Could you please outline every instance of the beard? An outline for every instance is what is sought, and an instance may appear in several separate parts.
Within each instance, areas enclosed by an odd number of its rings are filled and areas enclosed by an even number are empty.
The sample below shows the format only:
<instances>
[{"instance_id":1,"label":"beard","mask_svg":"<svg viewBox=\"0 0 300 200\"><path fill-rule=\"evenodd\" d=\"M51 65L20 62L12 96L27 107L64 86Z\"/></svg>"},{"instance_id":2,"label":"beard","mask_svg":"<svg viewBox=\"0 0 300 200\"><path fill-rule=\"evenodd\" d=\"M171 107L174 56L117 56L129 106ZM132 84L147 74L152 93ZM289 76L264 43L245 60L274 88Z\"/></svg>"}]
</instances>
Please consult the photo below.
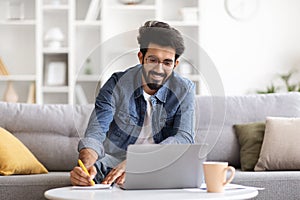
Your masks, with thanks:
<instances>
[{"instance_id":1,"label":"beard","mask_svg":"<svg viewBox=\"0 0 300 200\"><path fill-rule=\"evenodd\" d=\"M149 71L148 74L146 72L144 68L144 65L142 68L143 76L145 80L148 87L152 90L157 90L161 88L166 81L167 74L163 73L158 73L152 70ZM162 81L153 80L150 76L152 75L159 76L161 76L163 78Z\"/></svg>"}]
</instances>

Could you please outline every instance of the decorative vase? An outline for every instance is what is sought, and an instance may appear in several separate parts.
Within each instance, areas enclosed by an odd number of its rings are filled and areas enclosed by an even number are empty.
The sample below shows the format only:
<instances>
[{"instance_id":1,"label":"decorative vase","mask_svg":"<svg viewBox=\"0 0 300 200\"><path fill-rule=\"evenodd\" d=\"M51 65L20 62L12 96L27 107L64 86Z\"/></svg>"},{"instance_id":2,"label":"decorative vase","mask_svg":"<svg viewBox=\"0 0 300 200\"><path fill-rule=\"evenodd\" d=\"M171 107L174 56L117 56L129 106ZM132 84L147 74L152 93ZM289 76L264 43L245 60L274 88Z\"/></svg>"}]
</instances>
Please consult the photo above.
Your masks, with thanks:
<instances>
[{"instance_id":1,"label":"decorative vase","mask_svg":"<svg viewBox=\"0 0 300 200\"><path fill-rule=\"evenodd\" d=\"M23 20L24 18L24 2L23 2L19 0L11 0L7 2L7 9L8 7L7 17L5 17L9 20Z\"/></svg>"},{"instance_id":2,"label":"decorative vase","mask_svg":"<svg viewBox=\"0 0 300 200\"><path fill-rule=\"evenodd\" d=\"M93 74L92 73L91 59L89 57L86 61L85 69L84 70L84 74L89 75Z\"/></svg>"},{"instance_id":3,"label":"decorative vase","mask_svg":"<svg viewBox=\"0 0 300 200\"><path fill-rule=\"evenodd\" d=\"M54 27L47 31L47 32L44 39L45 39L45 40L48 44L49 47L54 48L58 48L62 46L63 45L61 45L64 40L64 35L60 28L58 27Z\"/></svg>"},{"instance_id":4,"label":"decorative vase","mask_svg":"<svg viewBox=\"0 0 300 200\"><path fill-rule=\"evenodd\" d=\"M14 102L14 103L18 101L18 96L14 88L12 83L10 82L9 81L5 92L4 93L4 101L9 102Z\"/></svg>"}]
</instances>

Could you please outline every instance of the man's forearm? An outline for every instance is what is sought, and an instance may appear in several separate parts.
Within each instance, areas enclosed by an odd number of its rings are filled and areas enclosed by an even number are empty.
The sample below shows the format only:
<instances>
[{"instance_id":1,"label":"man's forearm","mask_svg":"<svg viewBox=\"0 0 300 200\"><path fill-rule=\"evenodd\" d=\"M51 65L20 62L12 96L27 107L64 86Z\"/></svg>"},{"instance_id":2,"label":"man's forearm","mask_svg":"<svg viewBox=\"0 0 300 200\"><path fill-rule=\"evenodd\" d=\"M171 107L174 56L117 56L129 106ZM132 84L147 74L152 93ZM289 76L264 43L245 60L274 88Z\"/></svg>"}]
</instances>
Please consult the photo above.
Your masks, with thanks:
<instances>
[{"instance_id":1,"label":"man's forearm","mask_svg":"<svg viewBox=\"0 0 300 200\"><path fill-rule=\"evenodd\" d=\"M79 153L79 159L84 163L85 167L89 168L93 166L97 160L98 159L98 155L97 152L92 149L88 148L83 148L85 149L81 149Z\"/></svg>"},{"instance_id":2,"label":"man's forearm","mask_svg":"<svg viewBox=\"0 0 300 200\"><path fill-rule=\"evenodd\" d=\"M78 146L78 151L82 151L81 150L86 148L94 150L98 155L98 159L102 158L105 154L103 144L103 142L105 138L105 134L103 132L102 134L100 133L101 129L95 113L95 111L93 111L89 120L88 126L85 133L85 137L80 140Z\"/></svg>"}]
</instances>

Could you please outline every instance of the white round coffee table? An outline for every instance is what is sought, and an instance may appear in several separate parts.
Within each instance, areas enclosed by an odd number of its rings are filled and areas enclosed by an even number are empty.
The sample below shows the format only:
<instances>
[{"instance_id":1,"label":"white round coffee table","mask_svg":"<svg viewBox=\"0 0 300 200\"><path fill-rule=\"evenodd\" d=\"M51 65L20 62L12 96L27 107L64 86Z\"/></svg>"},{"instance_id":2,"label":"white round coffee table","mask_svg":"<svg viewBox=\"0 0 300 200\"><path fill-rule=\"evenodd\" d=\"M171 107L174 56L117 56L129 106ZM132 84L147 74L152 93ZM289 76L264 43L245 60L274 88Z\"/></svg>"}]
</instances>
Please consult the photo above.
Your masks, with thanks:
<instances>
[{"instance_id":1,"label":"white round coffee table","mask_svg":"<svg viewBox=\"0 0 300 200\"><path fill-rule=\"evenodd\" d=\"M162 199L167 200L181 200L186 199L193 200L206 199L221 200L228 199L232 200L241 199L249 199L254 197L258 195L258 191L254 188L247 188L233 189L227 190L223 193L207 193L206 190L200 189L184 189L150 190L123 190L118 187L119 186L115 186L111 189L85 190L76 190L71 187L66 187L53 189L46 191L44 195L47 199L54 200L87 200L91 199L112 200L141 200L139 199L148 200L158 200Z\"/></svg>"}]
</instances>

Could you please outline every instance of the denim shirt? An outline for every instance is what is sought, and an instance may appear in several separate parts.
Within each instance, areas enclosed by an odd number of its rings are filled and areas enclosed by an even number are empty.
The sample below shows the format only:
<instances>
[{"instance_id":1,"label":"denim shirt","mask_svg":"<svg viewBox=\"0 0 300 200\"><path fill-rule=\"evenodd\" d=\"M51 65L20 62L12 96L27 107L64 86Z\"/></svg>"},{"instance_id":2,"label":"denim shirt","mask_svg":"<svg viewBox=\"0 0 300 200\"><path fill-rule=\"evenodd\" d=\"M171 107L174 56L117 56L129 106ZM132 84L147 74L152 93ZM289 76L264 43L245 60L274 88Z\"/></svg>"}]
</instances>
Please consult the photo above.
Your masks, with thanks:
<instances>
[{"instance_id":1,"label":"denim shirt","mask_svg":"<svg viewBox=\"0 0 300 200\"><path fill-rule=\"evenodd\" d=\"M85 133L85 137L80 140L78 147L79 151L84 148L90 148L94 150L98 153L98 159L104 158L105 153L121 159L125 159L128 145L135 143L141 131L143 124L146 111L146 102L143 95L142 80L142 65L137 65L122 72L114 73L101 89L96 99L95 107L92 113ZM194 98L195 94L194 85L191 81L182 77L174 71L171 76L157 92L151 96L152 112L151 124L152 126L152 135L155 143L167 144L194 143Z\"/></svg>"}]
</instances>

